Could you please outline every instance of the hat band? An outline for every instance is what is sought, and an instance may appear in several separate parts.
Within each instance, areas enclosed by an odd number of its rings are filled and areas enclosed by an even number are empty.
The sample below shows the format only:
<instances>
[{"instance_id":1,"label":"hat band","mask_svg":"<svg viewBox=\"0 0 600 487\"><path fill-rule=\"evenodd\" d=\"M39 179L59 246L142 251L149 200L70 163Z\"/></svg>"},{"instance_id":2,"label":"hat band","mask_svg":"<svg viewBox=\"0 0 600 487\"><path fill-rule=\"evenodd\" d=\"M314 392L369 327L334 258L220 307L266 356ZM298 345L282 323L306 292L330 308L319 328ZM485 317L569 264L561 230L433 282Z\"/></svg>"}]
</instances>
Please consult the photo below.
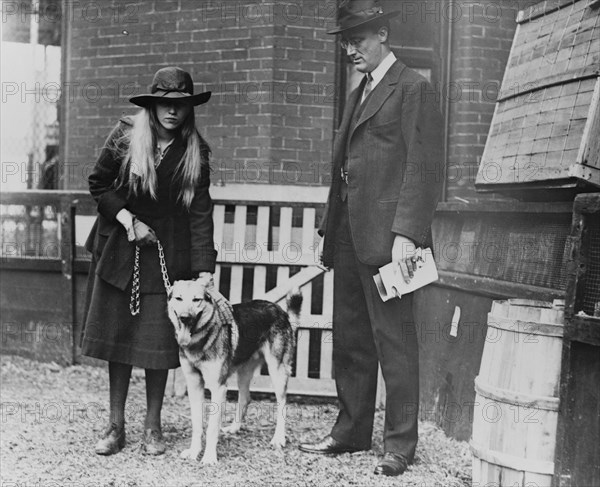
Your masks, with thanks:
<instances>
[{"instance_id":1,"label":"hat band","mask_svg":"<svg viewBox=\"0 0 600 487\"><path fill-rule=\"evenodd\" d=\"M180 90L176 89L170 89L158 88L158 86L155 90L155 92L159 92L158 91L165 93L163 94L175 93L179 93L183 94L187 96L191 96L191 94L185 91Z\"/></svg>"}]
</instances>

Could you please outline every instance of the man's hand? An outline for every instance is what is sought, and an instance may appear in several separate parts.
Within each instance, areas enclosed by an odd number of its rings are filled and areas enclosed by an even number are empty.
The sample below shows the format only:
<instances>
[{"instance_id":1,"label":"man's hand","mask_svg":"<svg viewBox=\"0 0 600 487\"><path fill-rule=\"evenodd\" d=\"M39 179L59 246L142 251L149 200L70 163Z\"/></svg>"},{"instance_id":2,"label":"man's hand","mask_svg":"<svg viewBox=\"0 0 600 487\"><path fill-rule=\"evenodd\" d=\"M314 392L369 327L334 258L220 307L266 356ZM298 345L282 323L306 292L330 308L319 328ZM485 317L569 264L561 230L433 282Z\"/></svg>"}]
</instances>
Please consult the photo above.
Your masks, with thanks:
<instances>
[{"instance_id":1,"label":"man's hand","mask_svg":"<svg viewBox=\"0 0 600 487\"><path fill-rule=\"evenodd\" d=\"M392 247L392 261L395 265L394 267L395 271L401 273L406 283L409 283L412 278L417 267L416 256L416 247L413 241L408 238L401 235L396 235Z\"/></svg>"},{"instance_id":2,"label":"man's hand","mask_svg":"<svg viewBox=\"0 0 600 487\"><path fill-rule=\"evenodd\" d=\"M319 241L317 249L318 267L319 267L326 271L327 271L331 270L323 264L323 259L324 241L324 237L321 237Z\"/></svg>"}]
</instances>

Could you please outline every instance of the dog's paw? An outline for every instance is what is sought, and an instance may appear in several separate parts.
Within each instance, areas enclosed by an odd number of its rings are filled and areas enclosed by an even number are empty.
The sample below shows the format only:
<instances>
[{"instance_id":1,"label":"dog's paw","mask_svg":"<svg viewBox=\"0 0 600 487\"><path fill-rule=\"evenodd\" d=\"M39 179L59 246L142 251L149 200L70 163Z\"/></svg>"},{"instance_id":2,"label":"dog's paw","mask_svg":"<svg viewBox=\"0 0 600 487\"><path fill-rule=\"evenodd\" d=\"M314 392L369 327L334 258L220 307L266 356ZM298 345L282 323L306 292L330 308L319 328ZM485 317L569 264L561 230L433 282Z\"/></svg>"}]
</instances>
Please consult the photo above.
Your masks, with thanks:
<instances>
[{"instance_id":1,"label":"dog's paw","mask_svg":"<svg viewBox=\"0 0 600 487\"><path fill-rule=\"evenodd\" d=\"M218 461L216 454L210 454L204 453L206 454L202 457L201 464L205 466L215 465L219 462Z\"/></svg>"},{"instance_id":2,"label":"dog's paw","mask_svg":"<svg viewBox=\"0 0 600 487\"><path fill-rule=\"evenodd\" d=\"M182 459L197 460L198 457L200 452L190 449L186 449L181 452L180 457Z\"/></svg>"},{"instance_id":3,"label":"dog's paw","mask_svg":"<svg viewBox=\"0 0 600 487\"><path fill-rule=\"evenodd\" d=\"M236 434L240 431L241 427L242 426L238 423L233 423L227 426L223 427L222 428L222 432L226 434Z\"/></svg>"},{"instance_id":4,"label":"dog's paw","mask_svg":"<svg viewBox=\"0 0 600 487\"><path fill-rule=\"evenodd\" d=\"M284 448L286 445L286 441L285 436L282 437L274 436L270 442L271 445L275 448Z\"/></svg>"}]
</instances>

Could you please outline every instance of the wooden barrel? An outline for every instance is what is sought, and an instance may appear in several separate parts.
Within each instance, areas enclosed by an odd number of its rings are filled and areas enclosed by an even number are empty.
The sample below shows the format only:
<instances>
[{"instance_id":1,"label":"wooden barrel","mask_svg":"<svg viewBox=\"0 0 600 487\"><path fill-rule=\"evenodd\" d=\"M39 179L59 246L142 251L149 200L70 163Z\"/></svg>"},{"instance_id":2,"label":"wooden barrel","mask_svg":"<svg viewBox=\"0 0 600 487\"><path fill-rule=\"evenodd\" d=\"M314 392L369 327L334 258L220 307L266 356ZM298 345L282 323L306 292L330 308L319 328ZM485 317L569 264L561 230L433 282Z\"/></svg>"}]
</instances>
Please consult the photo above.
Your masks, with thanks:
<instances>
[{"instance_id":1,"label":"wooden barrel","mask_svg":"<svg viewBox=\"0 0 600 487\"><path fill-rule=\"evenodd\" d=\"M558 300L553 303L538 301L512 299L507 301L494 301L488 317L488 329L479 374L475 381L476 396L474 410L472 439L470 444L473 455L473 486L523 486L550 487L554 470L554 459L558 410L563 328L563 314L564 302Z\"/></svg>"}]
</instances>

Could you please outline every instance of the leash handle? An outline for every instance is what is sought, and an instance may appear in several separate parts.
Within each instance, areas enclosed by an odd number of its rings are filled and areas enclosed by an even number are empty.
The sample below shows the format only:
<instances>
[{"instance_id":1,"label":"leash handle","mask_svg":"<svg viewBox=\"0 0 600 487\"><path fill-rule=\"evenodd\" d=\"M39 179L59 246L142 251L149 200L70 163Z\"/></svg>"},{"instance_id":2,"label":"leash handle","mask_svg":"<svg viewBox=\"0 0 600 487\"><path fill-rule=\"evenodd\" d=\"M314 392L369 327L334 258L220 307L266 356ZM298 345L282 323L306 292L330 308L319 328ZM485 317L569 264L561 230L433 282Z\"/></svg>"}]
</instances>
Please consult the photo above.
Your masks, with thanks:
<instances>
[{"instance_id":1,"label":"leash handle","mask_svg":"<svg viewBox=\"0 0 600 487\"><path fill-rule=\"evenodd\" d=\"M139 259L140 247L136 244L133 274L132 289L129 308L132 316L139 314L140 310L140 268ZM171 291L171 288L164 254L164 250L159 240L157 243L162 278L165 289L168 295Z\"/></svg>"}]
</instances>

